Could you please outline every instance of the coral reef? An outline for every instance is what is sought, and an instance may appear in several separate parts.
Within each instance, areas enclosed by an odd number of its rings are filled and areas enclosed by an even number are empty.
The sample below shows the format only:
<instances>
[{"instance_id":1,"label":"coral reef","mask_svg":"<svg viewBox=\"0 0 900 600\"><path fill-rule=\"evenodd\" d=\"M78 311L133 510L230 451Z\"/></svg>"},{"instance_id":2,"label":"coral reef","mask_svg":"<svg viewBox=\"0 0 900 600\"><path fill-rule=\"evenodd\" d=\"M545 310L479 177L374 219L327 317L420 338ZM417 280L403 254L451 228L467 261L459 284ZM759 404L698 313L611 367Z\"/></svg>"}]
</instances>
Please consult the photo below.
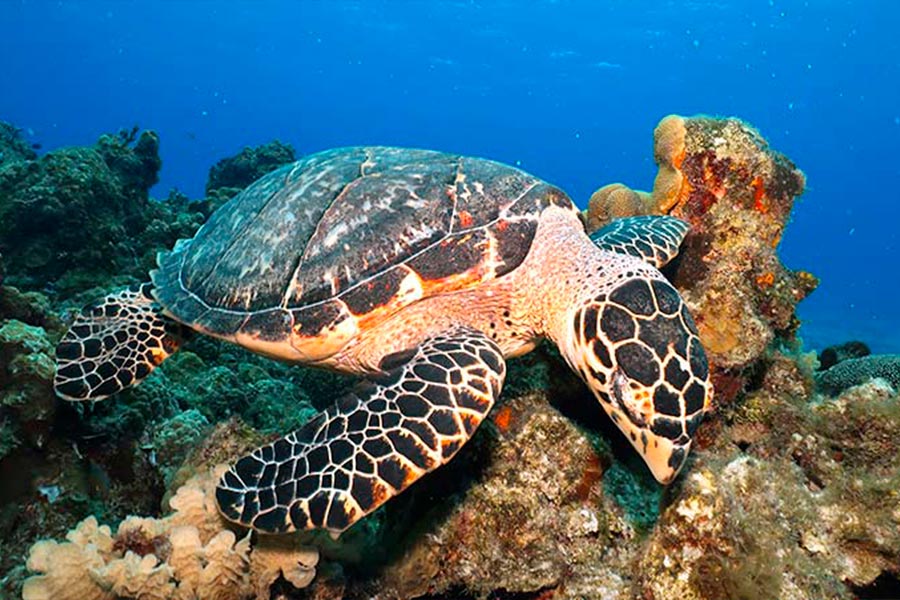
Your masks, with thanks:
<instances>
[{"instance_id":1,"label":"coral reef","mask_svg":"<svg viewBox=\"0 0 900 600\"><path fill-rule=\"evenodd\" d=\"M771 149L757 131L739 120L700 116L687 118L673 115L662 119L654 133L654 157L659 168L650 197L634 192L645 201L639 208L653 214L670 214L692 223L678 259L666 270L692 310L712 367L718 403L728 403L741 391L773 342L792 344L798 323L794 306L817 286L817 279L807 272L787 270L775 253L795 198L803 192L805 177L787 158ZM602 222L603 216L619 210L611 199L587 211L587 224ZM617 195L626 192L617 187Z\"/></svg>"},{"instance_id":2,"label":"coral reef","mask_svg":"<svg viewBox=\"0 0 900 600\"><path fill-rule=\"evenodd\" d=\"M52 384L55 367L53 345L42 328L29 325L17 320L0 321L0 433L0 460L25 441L38 448L48 436L55 411Z\"/></svg>"},{"instance_id":3,"label":"coral reef","mask_svg":"<svg viewBox=\"0 0 900 600\"><path fill-rule=\"evenodd\" d=\"M574 390L559 404L557 393L528 392L505 400L491 420L451 464L424 479L383 510L374 545L382 551L351 560L354 528L332 548L324 548L319 578L312 585L318 598L499 597L544 598L678 598L713 600L732 598L848 599L863 596L900 567L900 507L895 496L900 477L900 397L884 385L872 383L854 388L836 399L811 404L806 396L812 365L799 366L795 359L782 355L771 362L771 373L743 405L731 407L726 426L697 452L686 475L664 493L630 460L625 441L612 438L610 447L593 428L602 416L589 395ZM329 561L339 561L343 568L329 568Z\"/></svg>"},{"instance_id":4,"label":"coral reef","mask_svg":"<svg viewBox=\"0 0 900 600\"><path fill-rule=\"evenodd\" d=\"M44 329L55 339L62 334L65 326L54 310L46 296L38 292L23 292L14 287L2 285L0 281L0 320L13 319L21 321L29 325L40 327Z\"/></svg>"},{"instance_id":5,"label":"coral reef","mask_svg":"<svg viewBox=\"0 0 900 600\"><path fill-rule=\"evenodd\" d=\"M817 373L815 378L817 387L826 394L833 395L839 394L850 388L867 382L874 379L882 379L892 386L894 390L900 390L900 355L870 355L857 358L849 358L839 362L826 370Z\"/></svg>"},{"instance_id":6,"label":"coral reef","mask_svg":"<svg viewBox=\"0 0 900 600\"><path fill-rule=\"evenodd\" d=\"M785 157L772 151L757 132L739 120L698 117L683 119L672 117L663 120L658 128L655 153L663 171L670 168L681 177L667 175L666 204L673 197L670 214L688 220L693 226L686 243L684 256L675 266L673 277L675 284L682 288L696 318L701 338L713 364L717 367L736 371L750 366L761 357L770 343L776 338L791 339L798 324L794 306L818 285L816 279L807 273L789 271L778 259L776 249L796 196L803 192L804 182L803 174Z\"/></svg>"},{"instance_id":7,"label":"coral reef","mask_svg":"<svg viewBox=\"0 0 900 600\"><path fill-rule=\"evenodd\" d=\"M193 231L212 207L260 173L294 159L291 148L249 149L211 175L208 198L199 204L173 192L163 203L145 198L159 165L153 136L132 130L104 138L93 148L59 150L40 158L23 151L0 163L0 249L8 276L0 281L0 473L0 595L15 597L35 598L407 598L728 598L845 599L876 596L900 585L900 405L897 357L846 358L817 373L818 360L793 340L795 303L814 287L814 277L785 270L774 253L793 200L803 187L803 176L750 128L734 119L668 117L653 136L659 172L649 195L617 184L598 189L589 228L633 211L680 216L694 225L680 258L666 270L687 297L716 367L717 415L699 428L692 460L676 484L662 489L555 351L545 348L511 362L503 397L486 422L451 463L427 476L334 541L326 536L252 537L222 522L210 493L217 466L301 424L352 381L326 372L286 367L209 338L194 339L135 389L96 405L62 403L51 395L53 348L62 331L67 310L118 284L111 272L142 280L156 250ZM33 234L34 258L7 243L7 217L25 222L47 209L47 223L77 222L78 233L53 227ZM115 237L132 226L145 228L134 236ZM103 247L106 263L91 260Z\"/></svg>"},{"instance_id":8,"label":"coral reef","mask_svg":"<svg viewBox=\"0 0 900 600\"><path fill-rule=\"evenodd\" d=\"M60 291L78 291L97 285L109 286L130 276L143 279L154 262L155 251L193 233L200 224L200 213L186 213L166 203L149 201L148 191L156 181L161 162L158 155L158 138L154 132L132 130L113 135L103 135L94 147L65 148L51 152L39 158L24 156L0 164L0 252L4 256L6 283L26 288L41 289L50 284Z\"/></svg>"},{"instance_id":9,"label":"coral reef","mask_svg":"<svg viewBox=\"0 0 900 600\"><path fill-rule=\"evenodd\" d=\"M297 160L294 148L289 144L284 144L277 140L264 145L253 147L246 147L237 155L220 160L210 169L206 187L207 196L219 197L230 197L267 173L283 165Z\"/></svg>"},{"instance_id":10,"label":"coral reef","mask_svg":"<svg viewBox=\"0 0 900 600\"><path fill-rule=\"evenodd\" d=\"M249 534L238 537L219 516L214 497L215 483L227 467L223 466L194 477L179 488L169 502L174 513L162 519L130 517L120 523L114 536L109 526L100 526L95 517L88 517L66 536L67 542L39 541L32 548L27 563L28 570L39 573L25 580L22 600L79 599L113 600L120 597L138 600L233 600L268 597L269 587L280 575L296 587L305 587L314 577L319 552L294 540L262 537L252 542Z\"/></svg>"},{"instance_id":11,"label":"coral reef","mask_svg":"<svg viewBox=\"0 0 900 600\"><path fill-rule=\"evenodd\" d=\"M37 156L33 148L22 137L22 130L5 121L0 121L0 165L6 162L12 162L30 160L34 160Z\"/></svg>"}]
</instances>

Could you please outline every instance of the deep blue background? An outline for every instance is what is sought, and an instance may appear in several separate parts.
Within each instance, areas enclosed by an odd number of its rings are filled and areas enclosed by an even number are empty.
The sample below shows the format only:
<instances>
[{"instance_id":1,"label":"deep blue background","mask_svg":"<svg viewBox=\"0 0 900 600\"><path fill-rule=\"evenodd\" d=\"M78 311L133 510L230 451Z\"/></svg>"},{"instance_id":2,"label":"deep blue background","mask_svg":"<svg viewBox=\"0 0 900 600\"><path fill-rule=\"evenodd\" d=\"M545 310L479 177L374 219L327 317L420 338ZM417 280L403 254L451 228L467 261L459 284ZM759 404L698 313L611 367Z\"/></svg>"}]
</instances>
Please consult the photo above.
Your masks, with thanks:
<instances>
[{"instance_id":1,"label":"deep blue background","mask_svg":"<svg viewBox=\"0 0 900 600\"><path fill-rule=\"evenodd\" d=\"M876 350L900 352L900 316L898 276L900 205L900 2L780 1L659 2L579 0L551 2L346 2L51 2L0 0L0 119L11 120L47 149L92 143L101 133L137 124L160 132L164 165L156 195L163 198L173 186L194 197L201 196L209 165L243 147L277 138L293 143L300 153L349 144L393 144L435 148L490 157L521 166L567 190L582 207L595 187L615 180L648 190L653 180L652 129L668 113L737 115L750 122L806 172L809 184L782 242L781 254L789 267L809 270L822 277L822 285L802 306L806 345L817 346L856 337L870 342Z\"/></svg>"}]
</instances>

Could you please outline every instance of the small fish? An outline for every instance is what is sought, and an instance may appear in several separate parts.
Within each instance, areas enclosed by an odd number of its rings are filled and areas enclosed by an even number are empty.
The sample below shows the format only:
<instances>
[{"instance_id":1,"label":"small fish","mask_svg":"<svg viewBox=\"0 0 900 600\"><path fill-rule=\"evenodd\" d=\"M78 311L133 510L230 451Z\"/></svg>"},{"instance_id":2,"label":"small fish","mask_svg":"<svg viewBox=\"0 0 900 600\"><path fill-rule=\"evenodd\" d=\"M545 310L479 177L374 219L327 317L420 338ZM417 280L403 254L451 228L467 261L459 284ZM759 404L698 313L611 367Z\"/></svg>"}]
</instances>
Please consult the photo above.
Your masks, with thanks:
<instances>
[{"instance_id":1,"label":"small fish","mask_svg":"<svg viewBox=\"0 0 900 600\"><path fill-rule=\"evenodd\" d=\"M42 148L42 144L38 143L32 143L31 146L31 148L35 150L39 150Z\"/></svg>"}]
</instances>

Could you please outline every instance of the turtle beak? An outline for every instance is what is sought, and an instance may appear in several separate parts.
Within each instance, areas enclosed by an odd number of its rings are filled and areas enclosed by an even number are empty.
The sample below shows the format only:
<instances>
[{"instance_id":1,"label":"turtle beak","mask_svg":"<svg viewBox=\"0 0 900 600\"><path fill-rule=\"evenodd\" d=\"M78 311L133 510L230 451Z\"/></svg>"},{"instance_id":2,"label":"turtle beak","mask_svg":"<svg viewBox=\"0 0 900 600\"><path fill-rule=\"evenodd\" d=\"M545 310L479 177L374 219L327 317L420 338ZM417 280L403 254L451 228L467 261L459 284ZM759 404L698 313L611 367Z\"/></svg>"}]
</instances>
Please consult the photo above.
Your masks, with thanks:
<instances>
[{"instance_id":1,"label":"turtle beak","mask_svg":"<svg viewBox=\"0 0 900 600\"><path fill-rule=\"evenodd\" d=\"M691 447L691 439L683 434L674 439L663 434L667 430L654 431L655 416L651 402L645 400L652 397L653 389L640 388L635 390L621 369L617 369L612 381L611 392L613 403L606 405L613 420L643 458L654 477L662 484L669 484L674 480L685 463Z\"/></svg>"},{"instance_id":2,"label":"turtle beak","mask_svg":"<svg viewBox=\"0 0 900 600\"><path fill-rule=\"evenodd\" d=\"M649 469L658 482L665 485L670 484L677 476L686 461L691 445L690 441L684 444L679 444L660 436L654 436L648 446L648 450L643 457Z\"/></svg>"}]
</instances>

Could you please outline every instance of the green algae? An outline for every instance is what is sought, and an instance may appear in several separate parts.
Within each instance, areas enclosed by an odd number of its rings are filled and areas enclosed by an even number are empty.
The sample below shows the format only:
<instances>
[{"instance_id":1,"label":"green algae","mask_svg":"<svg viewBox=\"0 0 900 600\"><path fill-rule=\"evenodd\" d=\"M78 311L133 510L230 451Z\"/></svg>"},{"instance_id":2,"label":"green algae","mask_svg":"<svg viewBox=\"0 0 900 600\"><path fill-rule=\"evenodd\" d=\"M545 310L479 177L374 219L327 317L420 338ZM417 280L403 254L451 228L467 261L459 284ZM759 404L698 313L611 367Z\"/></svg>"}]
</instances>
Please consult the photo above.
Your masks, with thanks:
<instances>
[{"instance_id":1,"label":"green algae","mask_svg":"<svg viewBox=\"0 0 900 600\"><path fill-rule=\"evenodd\" d=\"M626 519L639 533L648 533L653 527L659 518L663 489L647 474L634 468L628 468L619 462L615 462L603 473L603 491L619 506L623 509Z\"/></svg>"}]
</instances>

